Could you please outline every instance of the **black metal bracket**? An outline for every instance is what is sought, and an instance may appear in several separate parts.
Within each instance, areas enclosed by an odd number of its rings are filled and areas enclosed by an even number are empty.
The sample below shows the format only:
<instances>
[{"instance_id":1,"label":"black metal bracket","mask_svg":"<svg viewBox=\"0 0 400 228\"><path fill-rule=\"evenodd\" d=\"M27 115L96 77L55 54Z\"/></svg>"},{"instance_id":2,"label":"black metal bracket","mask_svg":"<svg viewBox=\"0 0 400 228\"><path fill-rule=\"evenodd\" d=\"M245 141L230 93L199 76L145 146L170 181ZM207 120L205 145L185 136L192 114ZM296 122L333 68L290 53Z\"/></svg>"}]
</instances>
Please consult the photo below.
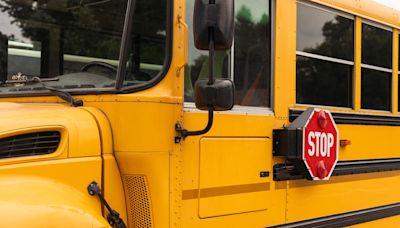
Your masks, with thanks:
<instances>
[{"instance_id":1,"label":"black metal bracket","mask_svg":"<svg viewBox=\"0 0 400 228\"><path fill-rule=\"evenodd\" d=\"M176 123L175 126L175 131L178 132L179 135L177 136L175 136L175 142L176 144L179 143L187 137L187 130L182 127L180 123Z\"/></svg>"},{"instance_id":2,"label":"black metal bracket","mask_svg":"<svg viewBox=\"0 0 400 228\"><path fill-rule=\"evenodd\" d=\"M94 181L90 183L87 188L89 195L94 196L98 196L100 200L106 207L109 212L109 213L107 216L107 220L110 225L117 228L125 228L127 227L123 220L120 218L120 214L116 211L111 208L107 202L104 197L101 193L101 190L97 182Z\"/></svg>"},{"instance_id":3,"label":"black metal bracket","mask_svg":"<svg viewBox=\"0 0 400 228\"><path fill-rule=\"evenodd\" d=\"M211 128L213 124L213 109L214 108L210 107L208 109L208 121L207 125L203 130L195 131L188 131L188 130L183 128L180 123L176 123L175 126L175 131L178 132L178 136L175 136L175 143L177 144L179 143L187 137L190 136L202 135L207 133Z\"/></svg>"},{"instance_id":4,"label":"black metal bracket","mask_svg":"<svg viewBox=\"0 0 400 228\"><path fill-rule=\"evenodd\" d=\"M383 172L394 171L400 170L400 159L396 158L391 159L382 159L366 160L344 161L339 161L336 166L331 176L338 176L360 174L379 172ZM303 172L304 168L299 164L275 164L273 168L273 177L274 181L300 180L308 179L308 176Z\"/></svg>"}]
</instances>

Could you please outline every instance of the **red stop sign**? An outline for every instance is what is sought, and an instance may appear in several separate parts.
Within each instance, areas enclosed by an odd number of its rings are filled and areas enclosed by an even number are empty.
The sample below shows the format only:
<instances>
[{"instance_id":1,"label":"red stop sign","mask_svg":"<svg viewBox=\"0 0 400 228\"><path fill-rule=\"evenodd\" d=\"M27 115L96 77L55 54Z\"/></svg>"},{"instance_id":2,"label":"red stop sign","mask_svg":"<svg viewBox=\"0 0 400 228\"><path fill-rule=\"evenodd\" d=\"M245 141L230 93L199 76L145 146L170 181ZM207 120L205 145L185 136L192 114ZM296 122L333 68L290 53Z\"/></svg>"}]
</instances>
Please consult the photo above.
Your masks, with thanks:
<instances>
[{"instance_id":1,"label":"red stop sign","mask_svg":"<svg viewBox=\"0 0 400 228\"><path fill-rule=\"evenodd\" d=\"M330 112L328 111L313 109L313 111L306 122L303 129L303 139L302 146L303 144L302 158L313 180L325 180L329 179L335 167L338 160L338 151L339 133L335 123Z\"/></svg>"}]
</instances>

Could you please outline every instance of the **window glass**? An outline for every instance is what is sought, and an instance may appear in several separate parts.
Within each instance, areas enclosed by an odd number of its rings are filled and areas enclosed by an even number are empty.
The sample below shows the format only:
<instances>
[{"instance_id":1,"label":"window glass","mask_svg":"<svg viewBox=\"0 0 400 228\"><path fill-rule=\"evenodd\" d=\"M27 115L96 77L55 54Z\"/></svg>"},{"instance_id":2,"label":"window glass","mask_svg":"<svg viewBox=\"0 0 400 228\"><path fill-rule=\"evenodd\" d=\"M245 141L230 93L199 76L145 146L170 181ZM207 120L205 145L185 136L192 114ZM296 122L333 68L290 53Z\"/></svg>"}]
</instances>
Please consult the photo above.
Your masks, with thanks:
<instances>
[{"instance_id":1,"label":"window glass","mask_svg":"<svg viewBox=\"0 0 400 228\"><path fill-rule=\"evenodd\" d=\"M389 110L391 109L391 73L382 72L374 70L366 69L362 69L362 96L361 105L363 109Z\"/></svg>"},{"instance_id":2,"label":"window glass","mask_svg":"<svg viewBox=\"0 0 400 228\"><path fill-rule=\"evenodd\" d=\"M223 78L230 78L234 80L236 91L235 104L240 105L249 106L270 107L270 92L271 82L270 55L271 51L270 40L271 23L270 18L270 4L268 0L255 0L251 1L241 0L235 0L235 39L233 49L226 51L219 51L216 55L216 75ZM193 101L193 87L196 80L200 78L205 79L208 75L208 52L196 50L193 43L192 26L189 26L189 62L185 72L185 101ZM193 10L194 0L187 0L187 20L189 25L192 25Z\"/></svg>"},{"instance_id":3,"label":"window glass","mask_svg":"<svg viewBox=\"0 0 400 228\"><path fill-rule=\"evenodd\" d=\"M124 24L127 1L100 1L80 2L75 0L51 1L0 0L0 23L2 67L8 68L2 70L1 81L4 82L9 79L20 79L38 76L42 78L57 78L57 80L46 84L59 88L77 89L104 88L114 84L121 43L122 32ZM41 84L22 84L3 84L0 88L0 92L9 92L32 91L44 89ZM99 66L99 61L105 66Z\"/></svg>"},{"instance_id":4,"label":"window glass","mask_svg":"<svg viewBox=\"0 0 400 228\"><path fill-rule=\"evenodd\" d=\"M353 95L352 91L353 87L354 49L354 20L340 15L335 11L299 2L297 5L297 25L296 92L296 103L303 104L322 105L344 107L352 107L353 103Z\"/></svg>"},{"instance_id":5,"label":"window glass","mask_svg":"<svg viewBox=\"0 0 400 228\"><path fill-rule=\"evenodd\" d=\"M341 64L310 58L299 56L297 56L297 68L296 66L297 81L296 85L297 89L297 102L300 103L346 107L352 107L352 83L353 67L348 65Z\"/></svg>"},{"instance_id":6,"label":"window glass","mask_svg":"<svg viewBox=\"0 0 400 228\"><path fill-rule=\"evenodd\" d=\"M315 7L303 4L298 4L297 13L297 51L299 51L337 58L347 60L353 61L354 57L353 53L354 43L354 21L351 19L334 13L329 11L320 9Z\"/></svg>"},{"instance_id":7,"label":"window glass","mask_svg":"<svg viewBox=\"0 0 400 228\"><path fill-rule=\"evenodd\" d=\"M364 109L391 110L391 87L392 83L391 77L392 73L392 32L379 27L364 23L362 25L362 70L361 107Z\"/></svg>"},{"instance_id":8,"label":"window glass","mask_svg":"<svg viewBox=\"0 0 400 228\"><path fill-rule=\"evenodd\" d=\"M128 86L142 84L155 78L162 69L166 58L166 38L167 1L151 0L136 0L132 31L130 38L130 45L127 47L129 51L129 56L127 64L125 86Z\"/></svg>"},{"instance_id":9,"label":"window glass","mask_svg":"<svg viewBox=\"0 0 400 228\"><path fill-rule=\"evenodd\" d=\"M270 44L270 22L269 11L270 7L267 0L254 0L252 1L235 1L236 7L235 11L236 17L234 56L235 56L234 63L234 79L236 91L236 104L248 106L262 106L266 107L270 106L270 77L271 73L270 64L270 56L271 51Z\"/></svg>"},{"instance_id":10,"label":"window glass","mask_svg":"<svg viewBox=\"0 0 400 228\"><path fill-rule=\"evenodd\" d=\"M119 65L119 59L128 0L93 0L87 1L71 0L49 1L6 0L0 0L0 81L4 82L9 79L31 78L35 76L55 79L45 84L62 89L75 89L110 88L115 87L116 76ZM127 66L127 85L144 83L154 78L162 68L165 58L167 1L147 0L136 0L132 29L131 44L127 49L130 57ZM9 92L32 91L46 89L38 83L20 84L3 84L0 88L0 92Z\"/></svg>"},{"instance_id":11,"label":"window glass","mask_svg":"<svg viewBox=\"0 0 400 228\"><path fill-rule=\"evenodd\" d=\"M381 67L388 68L392 68L392 32L387 30L363 23L362 28L362 63Z\"/></svg>"}]
</instances>

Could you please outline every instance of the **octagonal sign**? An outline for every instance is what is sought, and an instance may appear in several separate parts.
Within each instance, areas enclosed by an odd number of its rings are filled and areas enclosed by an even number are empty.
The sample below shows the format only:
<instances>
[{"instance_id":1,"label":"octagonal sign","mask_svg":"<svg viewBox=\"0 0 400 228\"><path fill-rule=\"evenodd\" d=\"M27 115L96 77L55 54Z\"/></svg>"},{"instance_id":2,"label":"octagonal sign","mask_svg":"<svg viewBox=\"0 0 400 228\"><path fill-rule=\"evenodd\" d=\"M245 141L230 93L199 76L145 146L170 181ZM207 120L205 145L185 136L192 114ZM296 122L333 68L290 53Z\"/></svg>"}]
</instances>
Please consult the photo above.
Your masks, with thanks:
<instances>
[{"instance_id":1,"label":"octagonal sign","mask_svg":"<svg viewBox=\"0 0 400 228\"><path fill-rule=\"evenodd\" d=\"M330 177L336 165L338 158L339 133L337 129L336 125L330 112L328 111L316 109L310 109L305 112L306 122L303 128L302 147L302 158L307 168L310 175L313 180L328 180Z\"/></svg>"}]
</instances>

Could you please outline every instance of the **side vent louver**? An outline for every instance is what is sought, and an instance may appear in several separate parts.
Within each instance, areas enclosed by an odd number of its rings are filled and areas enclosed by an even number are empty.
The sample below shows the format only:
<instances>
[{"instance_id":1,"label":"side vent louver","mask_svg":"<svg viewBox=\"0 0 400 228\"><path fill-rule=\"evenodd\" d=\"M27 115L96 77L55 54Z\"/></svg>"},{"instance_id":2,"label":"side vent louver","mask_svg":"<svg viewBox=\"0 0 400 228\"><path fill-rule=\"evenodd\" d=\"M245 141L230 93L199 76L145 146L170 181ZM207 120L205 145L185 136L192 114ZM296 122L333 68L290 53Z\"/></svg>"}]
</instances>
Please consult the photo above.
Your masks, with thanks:
<instances>
[{"instance_id":1,"label":"side vent louver","mask_svg":"<svg viewBox=\"0 0 400 228\"><path fill-rule=\"evenodd\" d=\"M152 217L150 201L150 195L148 189L147 181L145 176L137 175L129 175L123 177L125 187L126 195L127 193L128 218L129 228L152 228L153 226L152 221Z\"/></svg>"},{"instance_id":2,"label":"side vent louver","mask_svg":"<svg viewBox=\"0 0 400 228\"><path fill-rule=\"evenodd\" d=\"M4 138L0 138L0 158L8 158L25 156L29 156L49 154L55 152L59 145L61 137L59 132L55 131L48 131L44 132L39 132L24 134L17 135Z\"/></svg>"}]
</instances>

